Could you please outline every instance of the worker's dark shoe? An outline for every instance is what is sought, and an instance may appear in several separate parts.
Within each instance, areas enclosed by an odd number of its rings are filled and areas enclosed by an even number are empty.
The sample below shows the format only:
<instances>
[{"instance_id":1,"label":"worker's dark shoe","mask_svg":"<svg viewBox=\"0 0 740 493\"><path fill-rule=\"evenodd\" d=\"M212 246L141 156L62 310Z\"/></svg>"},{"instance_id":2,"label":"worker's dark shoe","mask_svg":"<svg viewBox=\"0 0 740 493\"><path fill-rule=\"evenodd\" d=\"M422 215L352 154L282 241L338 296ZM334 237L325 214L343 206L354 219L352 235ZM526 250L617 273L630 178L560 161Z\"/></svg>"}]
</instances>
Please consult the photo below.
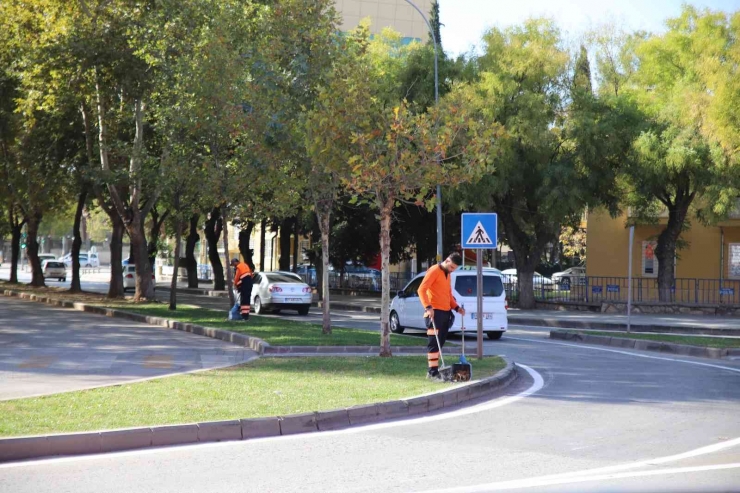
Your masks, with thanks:
<instances>
[{"instance_id":1,"label":"worker's dark shoe","mask_svg":"<svg viewBox=\"0 0 740 493\"><path fill-rule=\"evenodd\" d=\"M248 321L249 319L249 315L242 315L241 317L243 321Z\"/></svg>"},{"instance_id":2,"label":"worker's dark shoe","mask_svg":"<svg viewBox=\"0 0 740 493\"><path fill-rule=\"evenodd\" d=\"M427 379L436 382L442 382L443 380L438 370L433 372L431 371L427 373Z\"/></svg>"}]
</instances>

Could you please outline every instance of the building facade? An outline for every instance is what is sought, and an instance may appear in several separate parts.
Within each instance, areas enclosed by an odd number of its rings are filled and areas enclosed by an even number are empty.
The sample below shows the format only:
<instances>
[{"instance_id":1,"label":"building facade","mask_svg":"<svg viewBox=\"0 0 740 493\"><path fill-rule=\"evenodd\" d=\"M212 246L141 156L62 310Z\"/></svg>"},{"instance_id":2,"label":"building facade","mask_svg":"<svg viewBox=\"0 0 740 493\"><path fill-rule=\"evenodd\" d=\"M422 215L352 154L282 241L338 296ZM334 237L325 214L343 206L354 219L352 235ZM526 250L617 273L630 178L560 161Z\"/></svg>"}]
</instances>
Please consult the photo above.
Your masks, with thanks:
<instances>
[{"instance_id":1,"label":"building facade","mask_svg":"<svg viewBox=\"0 0 740 493\"><path fill-rule=\"evenodd\" d=\"M694 216L690 216L690 227L680 235L684 247L677 250L674 274L677 282L672 289L673 300L678 303L705 304L740 303L740 212L734 212L727 220L711 226L705 226ZM622 286L629 273L629 230L627 213L613 219L603 209L588 213L588 250L586 272L591 285ZM654 254L657 243L657 238L668 222L666 213L654 224L636 225L632 247L633 300L638 301L657 301L658 295L657 289L658 261ZM626 301L627 289L621 289L618 296L612 296Z\"/></svg>"}]
</instances>

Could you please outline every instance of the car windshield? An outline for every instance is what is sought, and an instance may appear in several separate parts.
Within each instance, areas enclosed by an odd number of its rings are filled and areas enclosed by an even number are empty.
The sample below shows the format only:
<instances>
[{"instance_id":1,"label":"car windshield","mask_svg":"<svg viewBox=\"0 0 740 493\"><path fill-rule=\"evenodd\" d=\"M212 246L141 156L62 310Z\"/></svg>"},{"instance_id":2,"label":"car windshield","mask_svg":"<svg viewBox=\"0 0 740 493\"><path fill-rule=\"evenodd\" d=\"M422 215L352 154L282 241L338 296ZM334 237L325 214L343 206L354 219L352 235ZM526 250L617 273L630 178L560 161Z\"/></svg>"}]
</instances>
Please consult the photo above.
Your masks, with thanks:
<instances>
[{"instance_id":1,"label":"car windshield","mask_svg":"<svg viewBox=\"0 0 740 493\"><path fill-rule=\"evenodd\" d=\"M46 267L53 268L63 268L65 267L63 263L59 262L55 262L49 261L47 262L46 263Z\"/></svg>"},{"instance_id":2,"label":"car windshield","mask_svg":"<svg viewBox=\"0 0 740 493\"><path fill-rule=\"evenodd\" d=\"M135 273L135 266L133 265L128 265L130 266L126 266L126 272Z\"/></svg>"},{"instance_id":3,"label":"car windshield","mask_svg":"<svg viewBox=\"0 0 740 493\"><path fill-rule=\"evenodd\" d=\"M473 297L477 296L477 276L471 275L466 275L462 276L457 276L455 283L455 290L462 296L469 297ZM483 275L483 297L499 297L503 292L503 285L500 277L496 276L487 276Z\"/></svg>"},{"instance_id":4,"label":"car windshield","mask_svg":"<svg viewBox=\"0 0 740 493\"><path fill-rule=\"evenodd\" d=\"M269 282L292 283L304 283L298 276L294 276L289 274L274 273L270 273L266 275Z\"/></svg>"}]
</instances>

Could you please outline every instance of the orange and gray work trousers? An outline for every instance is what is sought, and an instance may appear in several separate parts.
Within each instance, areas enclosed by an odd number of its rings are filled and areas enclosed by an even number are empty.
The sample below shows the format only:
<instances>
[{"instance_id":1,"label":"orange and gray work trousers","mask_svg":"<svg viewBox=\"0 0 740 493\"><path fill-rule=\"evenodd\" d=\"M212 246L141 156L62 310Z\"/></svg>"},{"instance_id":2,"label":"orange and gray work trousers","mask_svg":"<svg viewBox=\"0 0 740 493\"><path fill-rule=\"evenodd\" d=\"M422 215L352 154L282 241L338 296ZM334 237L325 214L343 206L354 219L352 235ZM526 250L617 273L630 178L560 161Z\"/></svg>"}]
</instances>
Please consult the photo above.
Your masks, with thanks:
<instances>
[{"instance_id":1,"label":"orange and gray work trousers","mask_svg":"<svg viewBox=\"0 0 740 493\"><path fill-rule=\"evenodd\" d=\"M240 313L243 320L249 319L250 311L250 305L251 295L253 284L253 279L251 274L244 276L241 280L240 284L237 286L239 290L240 294Z\"/></svg>"},{"instance_id":2,"label":"orange and gray work trousers","mask_svg":"<svg viewBox=\"0 0 740 493\"><path fill-rule=\"evenodd\" d=\"M434 309L434 325L429 318L425 318L427 329L428 342L427 346L428 370L429 374L436 374L439 368L440 348L437 343L437 338L439 339L439 344L443 347L446 341L448 333L454 319L451 311L440 310ZM437 337L435 336L434 327L435 325L438 332Z\"/></svg>"}]
</instances>

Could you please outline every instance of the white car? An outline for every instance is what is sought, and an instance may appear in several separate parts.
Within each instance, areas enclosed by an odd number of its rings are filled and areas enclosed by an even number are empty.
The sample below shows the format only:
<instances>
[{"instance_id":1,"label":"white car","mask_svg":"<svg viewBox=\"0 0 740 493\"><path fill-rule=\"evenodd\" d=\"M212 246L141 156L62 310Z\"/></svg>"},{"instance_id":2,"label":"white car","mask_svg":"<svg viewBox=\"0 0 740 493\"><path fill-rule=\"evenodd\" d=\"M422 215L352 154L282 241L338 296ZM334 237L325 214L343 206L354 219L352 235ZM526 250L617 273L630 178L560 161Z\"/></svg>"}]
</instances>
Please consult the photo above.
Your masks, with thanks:
<instances>
[{"instance_id":1,"label":"white car","mask_svg":"<svg viewBox=\"0 0 740 493\"><path fill-rule=\"evenodd\" d=\"M66 276L67 272L64 263L58 260L52 259L48 259L43 261L42 266L42 271L44 279L51 279L55 278L61 282L66 282Z\"/></svg>"},{"instance_id":2,"label":"white car","mask_svg":"<svg viewBox=\"0 0 740 493\"><path fill-rule=\"evenodd\" d=\"M255 272L253 276L253 287L250 301L256 315L270 311L278 312L282 309L290 309L297 310L299 315L307 315L312 301L312 289L298 274L282 271L275 271L271 272Z\"/></svg>"},{"instance_id":3,"label":"white car","mask_svg":"<svg viewBox=\"0 0 740 493\"><path fill-rule=\"evenodd\" d=\"M537 272L534 271L533 282L535 289L543 287L546 289L553 289L555 283L554 283L552 279L543 276ZM518 276L517 269L507 269L501 272L504 278L506 284L516 284L518 280Z\"/></svg>"},{"instance_id":4,"label":"white car","mask_svg":"<svg viewBox=\"0 0 740 493\"><path fill-rule=\"evenodd\" d=\"M586 271L585 267L572 267L560 272L552 274L552 281L563 287L568 287L572 284L585 284L586 280Z\"/></svg>"},{"instance_id":5,"label":"white car","mask_svg":"<svg viewBox=\"0 0 740 493\"><path fill-rule=\"evenodd\" d=\"M79 256L80 267L100 267L99 259L97 253L90 253L90 254L81 252ZM72 266L72 257L71 253L69 253L59 259L64 262L65 266L70 267Z\"/></svg>"},{"instance_id":6,"label":"white car","mask_svg":"<svg viewBox=\"0 0 740 493\"><path fill-rule=\"evenodd\" d=\"M123 266L123 287L124 293L127 289L131 289L135 290L136 282L136 268L134 264L130 265ZM152 282L155 282L155 276L152 272ZM156 284L155 287L156 290Z\"/></svg>"},{"instance_id":7,"label":"white car","mask_svg":"<svg viewBox=\"0 0 740 493\"><path fill-rule=\"evenodd\" d=\"M483 268L483 330L490 339L499 340L508 329L508 320L507 315L508 305L500 271L490 268ZM390 310L390 323L392 332L400 334L409 329L426 331L425 321L423 316L424 310L417 292L426 273L421 273L411 280L392 300ZM451 274L451 282L453 290L453 295L459 304L465 306L466 313L464 317L455 313L455 321L450 329L450 333L461 331L461 327L464 322L466 332L470 331L474 334L477 327L477 272L473 269L458 269Z\"/></svg>"}]
</instances>

